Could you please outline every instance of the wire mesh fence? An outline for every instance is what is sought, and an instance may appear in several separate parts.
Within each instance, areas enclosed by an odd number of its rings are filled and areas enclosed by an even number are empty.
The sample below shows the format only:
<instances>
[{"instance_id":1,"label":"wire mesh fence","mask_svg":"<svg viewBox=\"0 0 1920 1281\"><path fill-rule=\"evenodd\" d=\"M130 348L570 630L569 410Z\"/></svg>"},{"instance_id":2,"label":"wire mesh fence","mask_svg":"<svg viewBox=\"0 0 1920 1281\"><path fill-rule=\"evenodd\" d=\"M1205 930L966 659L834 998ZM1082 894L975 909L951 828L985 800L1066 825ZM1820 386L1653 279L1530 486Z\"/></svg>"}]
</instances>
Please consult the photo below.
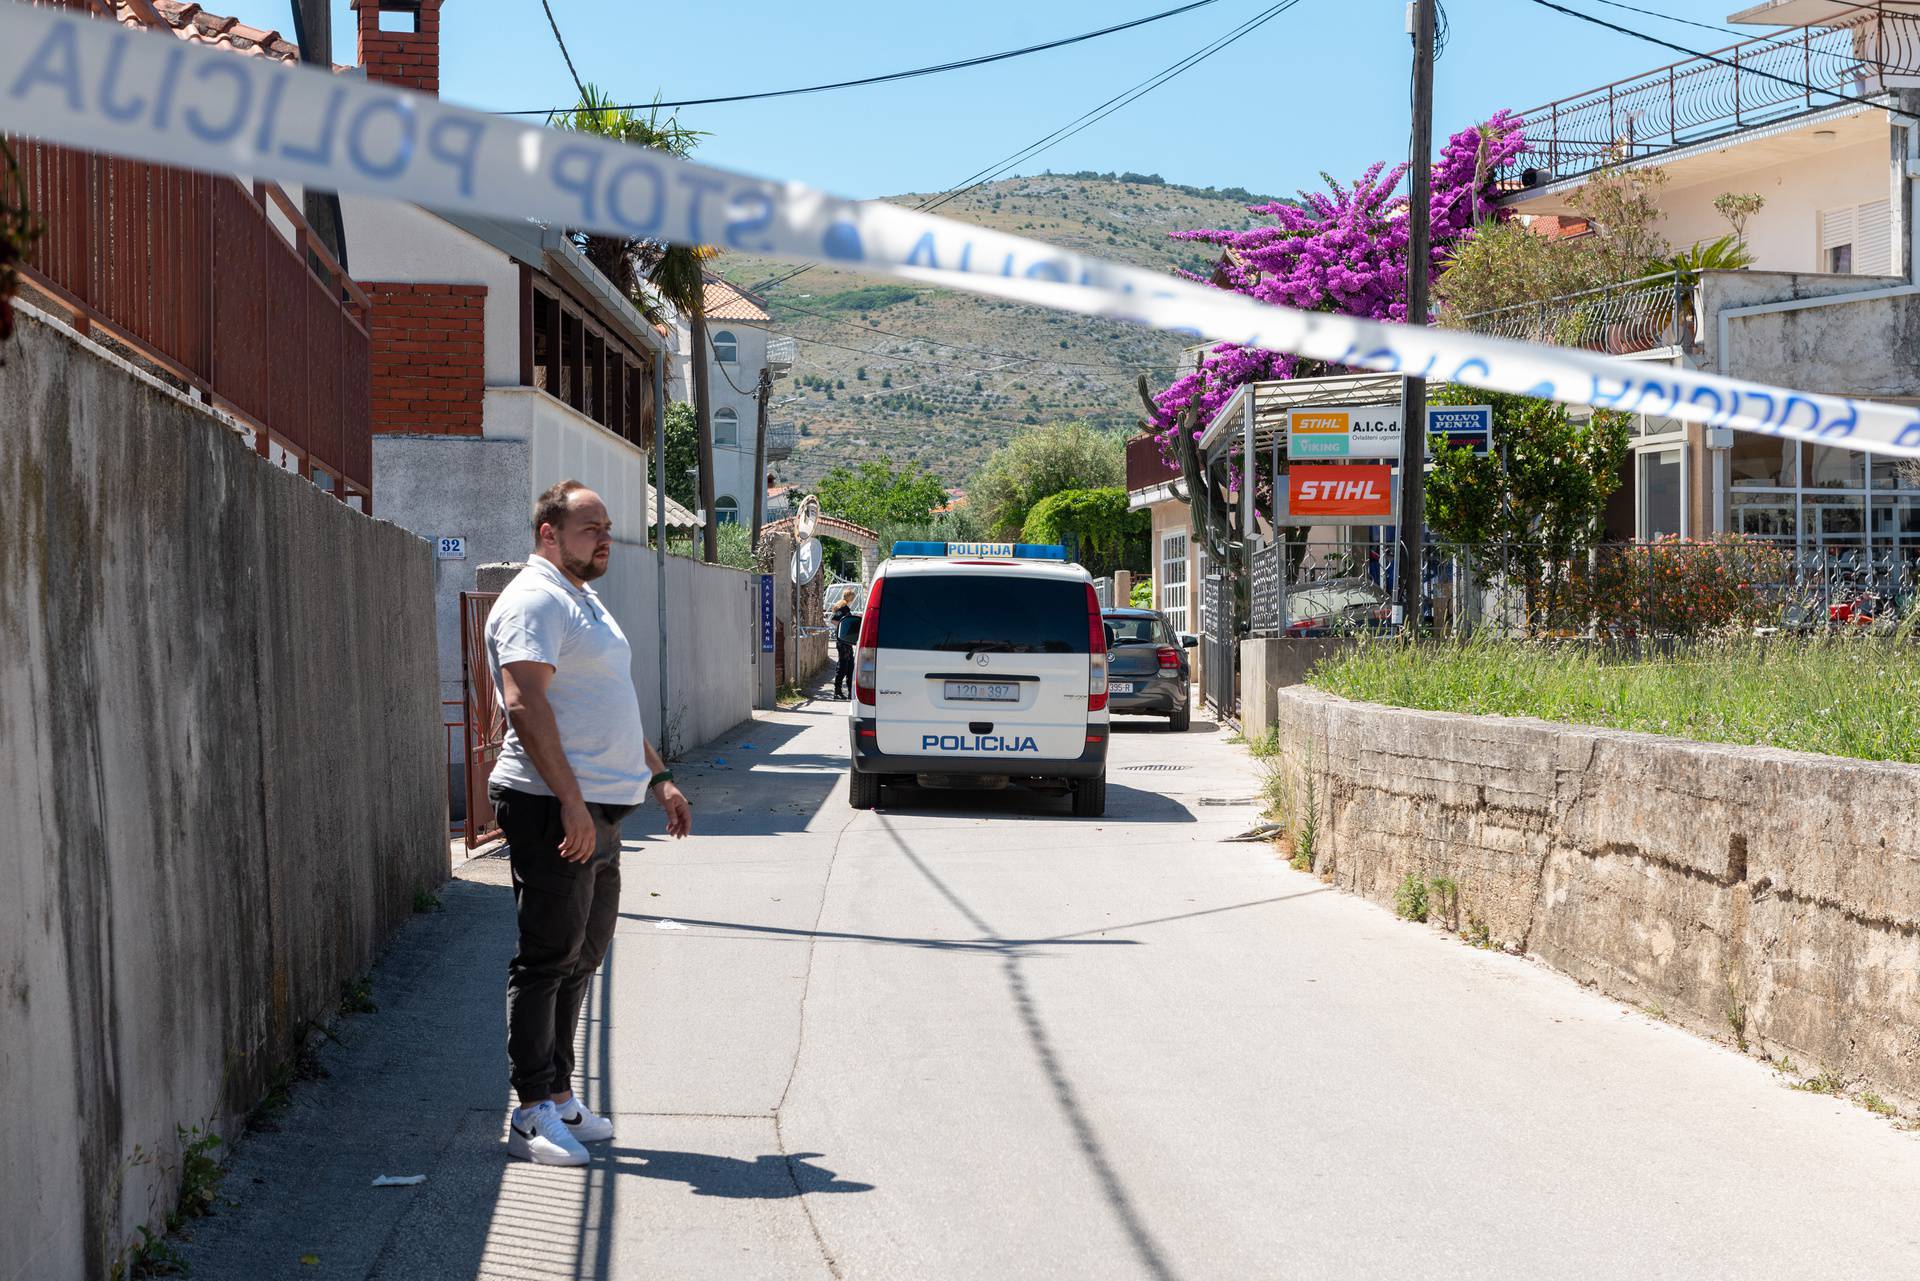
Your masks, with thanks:
<instances>
[{"instance_id":1,"label":"wire mesh fence","mask_svg":"<svg viewBox=\"0 0 1920 1281\"><path fill-rule=\"evenodd\" d=\"M1484 631L1507 636L1629 639L1697 636L1718 631L1891 632L1920 608L1920 546L1794 548L1751 538L1725 537L1711 540L1600 544L1558 557L1536 545L1431 543L1422 558L1419 631L1455 637ZM1391 541L1344 539L1272 543L1256 551L1249 594L1252 629L1256 634L1306 637L1407 631L1393 606L1405 549Z\"/></svg>"}]
</instances>

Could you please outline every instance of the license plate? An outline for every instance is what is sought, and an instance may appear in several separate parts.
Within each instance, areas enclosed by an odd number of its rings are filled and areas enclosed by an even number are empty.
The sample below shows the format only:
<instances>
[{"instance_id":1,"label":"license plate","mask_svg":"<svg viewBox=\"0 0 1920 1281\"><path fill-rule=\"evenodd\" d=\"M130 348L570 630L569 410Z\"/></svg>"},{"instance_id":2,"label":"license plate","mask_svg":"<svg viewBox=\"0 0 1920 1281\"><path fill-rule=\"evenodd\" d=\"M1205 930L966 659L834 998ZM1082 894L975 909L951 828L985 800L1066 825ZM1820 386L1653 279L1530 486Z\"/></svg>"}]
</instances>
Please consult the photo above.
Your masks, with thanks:
<instances>
[{"instance_id":1,"label":"license plate","mask_svg":"<svg viewBox=\"0 0 1920 1281\"><path fill-rule=\"evenodd\" d=\"M1120 682L1116 681L1109 683L1110 692L1120 694L1132 694L1135 690L1135 684L1131 682Z\"/></svg>"},{"instance_id":2,"label":"license plate","mask_svg":"<svg viewBox=\"0 0 1920 1281\"><path fill-rule=\"evenodd\" d=\"M1018 685L1010 682L968 682L946 681L945 686L945 699L953 701L985 701L1006 702L1019 701Z\"/></svg>"}]
</instances>

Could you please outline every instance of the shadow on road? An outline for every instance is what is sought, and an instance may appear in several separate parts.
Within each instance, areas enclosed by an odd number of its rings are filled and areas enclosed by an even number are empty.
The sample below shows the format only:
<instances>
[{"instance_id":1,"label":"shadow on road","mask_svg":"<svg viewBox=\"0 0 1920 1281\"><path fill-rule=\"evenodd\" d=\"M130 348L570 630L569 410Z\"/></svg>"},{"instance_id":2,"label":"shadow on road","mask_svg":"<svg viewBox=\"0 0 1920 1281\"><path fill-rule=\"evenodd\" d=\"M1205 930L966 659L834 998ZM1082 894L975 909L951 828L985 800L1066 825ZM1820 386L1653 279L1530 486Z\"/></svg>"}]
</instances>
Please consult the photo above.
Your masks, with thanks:
<instances>
[{"instance_id":1,"label":"shadow on road","mask_svg":"<svg viewBox=\"0 0 1920 1281\"><path fill-rule=\"evenodd\" d=\"M859 1193L873 1190L874 1185L841 1179L833 1171L810 1163L822 1157L821 1153L767 1154L748 1160L701 1153L633 1148L615 1148L609 1173L685 1183L695 1195L739 1199L784 1199L819 1193Z\"/></svg>"}]
</instances>

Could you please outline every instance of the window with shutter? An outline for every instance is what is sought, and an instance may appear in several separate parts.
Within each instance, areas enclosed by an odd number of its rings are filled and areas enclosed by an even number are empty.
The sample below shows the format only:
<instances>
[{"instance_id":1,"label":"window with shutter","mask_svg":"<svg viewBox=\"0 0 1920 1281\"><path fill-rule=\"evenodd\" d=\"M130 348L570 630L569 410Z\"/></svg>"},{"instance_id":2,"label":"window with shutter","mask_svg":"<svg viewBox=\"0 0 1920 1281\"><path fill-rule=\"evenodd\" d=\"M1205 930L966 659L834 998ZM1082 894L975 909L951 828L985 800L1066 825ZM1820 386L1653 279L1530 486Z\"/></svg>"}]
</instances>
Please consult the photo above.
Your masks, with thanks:
<instances>
[{"instance_id":1,"label":"window with shutter","mask_svg":"<svg viewBox=\"0 0 1920 1281\"><path fill-rule=\"evenodd\" d=\"M1818 253L1817 270L1842 274L1881 275L1891 274L1893 257L1893 226L1890 204L1886 199L1858 205L1820 211L1818 215Z\"/></svg>"}]
</instances>

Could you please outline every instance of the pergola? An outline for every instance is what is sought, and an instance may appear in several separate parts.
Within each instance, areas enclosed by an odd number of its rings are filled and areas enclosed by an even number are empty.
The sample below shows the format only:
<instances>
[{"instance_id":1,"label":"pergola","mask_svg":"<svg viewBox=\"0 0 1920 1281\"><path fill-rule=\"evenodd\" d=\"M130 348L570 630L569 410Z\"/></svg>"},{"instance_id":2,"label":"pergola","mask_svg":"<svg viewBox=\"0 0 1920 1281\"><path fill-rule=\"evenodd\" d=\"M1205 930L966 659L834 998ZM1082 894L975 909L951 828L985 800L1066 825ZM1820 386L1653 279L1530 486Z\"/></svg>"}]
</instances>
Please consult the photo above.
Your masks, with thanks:
<instances>
[{"instance_id":1,"label":"pergola","mask_svg":"<svg viewBox=\"0 0 1920 1281\"><path fill-rule=\"evenodd\" d=\"M1366 373L1243 384L1205 426L1197 443L1202 457L1209 467L1238 443L1243 458L1256 458L1261 450L1269 452L1274 483L1270 518L1278 536L1282 487L1279 482L1281 454L1290 412L1304 408L1353 408L1401 403L1404 375ZM1243 570L1252 581L1254 494L1251 471L1240 487L1240 526L1243 533Z\"/></svg>"}]
</instances>

